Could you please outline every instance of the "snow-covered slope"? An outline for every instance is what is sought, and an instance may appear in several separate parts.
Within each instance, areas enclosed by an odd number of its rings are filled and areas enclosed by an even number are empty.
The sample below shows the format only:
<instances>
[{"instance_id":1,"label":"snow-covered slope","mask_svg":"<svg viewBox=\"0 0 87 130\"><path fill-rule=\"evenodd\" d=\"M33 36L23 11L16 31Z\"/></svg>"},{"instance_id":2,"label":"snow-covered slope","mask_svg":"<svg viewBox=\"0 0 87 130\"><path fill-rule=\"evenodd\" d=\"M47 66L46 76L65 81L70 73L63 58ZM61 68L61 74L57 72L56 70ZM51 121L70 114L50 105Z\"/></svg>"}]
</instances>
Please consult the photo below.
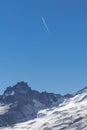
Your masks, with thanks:
<instances>
[{"instance_id":1,"label":"snow-covered slope","mask_svg":"<svg viewBox=\"0 0 87 130\"><path fill-rule=\"evenodd\" d=\"M87 130L87 88L85 88L85 89L77 93L74 97L70 99L66 99L62 104L59 105L61 106L54 107L50 107L52 108L42 110L38 112L37 118L34 119L26 122L15 124L15 125L11 127L1 128L0 130L13 130L11 129L16 130Z\"/></svg>"}]
</instances>

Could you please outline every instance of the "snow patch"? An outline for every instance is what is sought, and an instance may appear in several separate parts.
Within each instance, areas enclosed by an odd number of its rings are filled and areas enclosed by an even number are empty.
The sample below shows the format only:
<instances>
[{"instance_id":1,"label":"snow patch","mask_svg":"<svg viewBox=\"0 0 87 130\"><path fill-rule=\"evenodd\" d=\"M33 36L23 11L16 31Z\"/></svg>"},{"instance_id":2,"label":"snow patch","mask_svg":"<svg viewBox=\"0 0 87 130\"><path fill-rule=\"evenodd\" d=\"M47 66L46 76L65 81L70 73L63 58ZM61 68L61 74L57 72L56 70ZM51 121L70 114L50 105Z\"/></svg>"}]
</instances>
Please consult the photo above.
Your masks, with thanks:
<instances>
[{"instance_id":1,"label":"snow patch","mask_svg":"<svg viewBox=\"0 0 87 130\"><path fill-rule=\"evenodd\" d=\"M34 99L33 102L34 102L34 106L38 108L41 107L45 106L44 105L38 101Z\"/></svg>"},{"instance_id":2,"label":"snow patch","mask_svg":"<svg viewBox=\"0 0 87 130\"><path fill-rule=\"evenodd\" d=\"M0 115L2 115L6 113L7 113L10 108L10 105L4 105L6 106L3 105L1 106L0 107Z\"/></svg>"},{"instance_id":3,"label":"snow patch","mask_svg":"<svg viewBox=\"0 0 87 130\"><path fill-rule=\"evenodd\" d=\"M10 96L11 96L15 95L15 92L13 91L10 93L5 93L4 95L5 97Z\"/></svg>"}]
</instances>

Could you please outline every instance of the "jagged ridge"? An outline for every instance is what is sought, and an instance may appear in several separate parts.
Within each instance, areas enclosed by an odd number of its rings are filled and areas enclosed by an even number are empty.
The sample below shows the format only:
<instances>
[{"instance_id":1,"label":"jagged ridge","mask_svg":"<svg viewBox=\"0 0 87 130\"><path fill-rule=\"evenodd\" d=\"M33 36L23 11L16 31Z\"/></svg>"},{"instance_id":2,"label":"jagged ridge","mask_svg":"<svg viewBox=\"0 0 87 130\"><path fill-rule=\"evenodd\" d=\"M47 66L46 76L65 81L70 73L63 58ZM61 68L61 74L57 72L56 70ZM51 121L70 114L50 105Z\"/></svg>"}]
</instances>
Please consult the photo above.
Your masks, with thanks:
<instances>
[{"instance_id":1,"label":"jagged ridge","mask_svg":"<svg viewBox=\"0 0 87 130\"><path fill-rule=\"evenodd\" d=\"M12 87L7 87L7 88L2 96L0 96L0 100L1 104L5 110L4 111L4 112L0 114L0 126L3 126L12 125L16 123L21 122L25 120L33 119L33 118L37 117L37 114L39 110L46 108L51 107L56 104L58 105L63 102L65 98L69 98L73 95L68 94L64 96L60 95L61 94L56 94L44 92L41 92L41 93L35 90L32 90L31 87L30 88L26 82L20 82L18 83Z\"/></svg>"},{"instance_id":2,"label":"jagged ridge","mask_svg":"<svg viewBox=\"0 0 87 130\"><path fill-rule=\"evenodd\" d=\"M79 91L74 95L73 96L72 98L68 98L63 101L64 102L60 104L52 107L46 108L48 109L39 110L37 114L37 118L32 119L34 120L29 120L25 122L21 123L14 124L14 126L4 127L2 128L1 126L1 130L12 130L10 129L19 130L87 130L87 87L85 87L85 88Z\"/></svg>"}]
</instances>

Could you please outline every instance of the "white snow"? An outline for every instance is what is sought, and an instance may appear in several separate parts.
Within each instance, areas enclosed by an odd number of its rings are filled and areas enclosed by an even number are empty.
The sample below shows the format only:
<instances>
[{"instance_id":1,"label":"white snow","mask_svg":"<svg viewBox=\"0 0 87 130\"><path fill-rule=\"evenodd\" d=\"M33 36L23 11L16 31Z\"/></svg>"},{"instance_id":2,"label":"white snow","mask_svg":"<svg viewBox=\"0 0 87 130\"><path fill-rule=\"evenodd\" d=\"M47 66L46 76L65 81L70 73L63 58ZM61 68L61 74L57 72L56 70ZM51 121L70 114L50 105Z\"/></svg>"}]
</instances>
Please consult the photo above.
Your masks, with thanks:
<instances>
[{"instance_id":1,"label":"white snow","mask_svg":"<svg viewBox=\"0 0 87 130\"><path fill-rule=\"evenodd\" d=\"M43 107L44 105L38 101L34 99L33 101L35 106L35 107L40 108L38 107Z\"/></svg>"},{"instance_id":2,"label":"white snow","mask_svg":"<svg viewBox=\"0 0 87 130\"><path fill-rule=\"evenodd\" d=\"M12 95L10 96L12 96L16 93L13 91L10 93L5 93L5 97L8 96Z\"/></svg>"},{"instance_id":3,"label":"white snow","mask_svg":"<svg viewBox=\"0 0 87 130\"><path fill-rule=\"evenodd\" d=\"M5 114L7 111L8 113L8 111L10 107L10 105L4 105L6 106L2 105L0 107L0 115Z\"/></svg>"}]
</instances>

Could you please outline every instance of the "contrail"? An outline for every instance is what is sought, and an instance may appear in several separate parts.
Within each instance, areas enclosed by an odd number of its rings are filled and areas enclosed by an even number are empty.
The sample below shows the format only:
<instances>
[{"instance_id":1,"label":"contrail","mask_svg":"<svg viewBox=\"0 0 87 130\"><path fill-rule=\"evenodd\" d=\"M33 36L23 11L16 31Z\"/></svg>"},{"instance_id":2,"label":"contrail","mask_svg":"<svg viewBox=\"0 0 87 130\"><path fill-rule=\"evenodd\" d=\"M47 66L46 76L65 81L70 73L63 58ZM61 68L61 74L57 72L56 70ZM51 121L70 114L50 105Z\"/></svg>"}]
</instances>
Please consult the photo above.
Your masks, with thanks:
<instances>
[{"instance_id":1,"label":"contrail","mask_svg":"<svg viewBox=\"0 0 87 130\"><path fill-rule=\"evenodd\" d=\"M45 20L43 16L41 16L42 21L47 31L49 32L49 29Z\"/></svg>"}]
</instances>

